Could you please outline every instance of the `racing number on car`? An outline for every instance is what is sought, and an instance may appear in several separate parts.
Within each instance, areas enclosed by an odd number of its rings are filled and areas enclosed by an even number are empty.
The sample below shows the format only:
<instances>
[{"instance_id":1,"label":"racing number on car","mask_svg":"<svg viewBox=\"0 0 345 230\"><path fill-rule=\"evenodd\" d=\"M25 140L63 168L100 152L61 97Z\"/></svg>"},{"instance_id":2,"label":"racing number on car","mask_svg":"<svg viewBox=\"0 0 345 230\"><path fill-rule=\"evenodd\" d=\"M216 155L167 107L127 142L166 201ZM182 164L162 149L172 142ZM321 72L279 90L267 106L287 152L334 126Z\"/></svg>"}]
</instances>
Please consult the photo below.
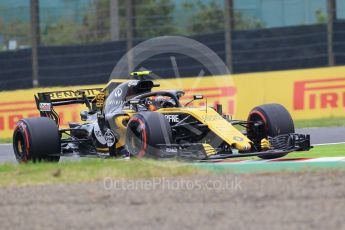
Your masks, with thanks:
<instances>
[{"instance_id":1,"label":"racing number on car","mask_svg":"<svg viewBox=\"0 0 345 230\"><path fill-rule=\"evenodd\" d=\"M97 138L100 138L104 136L102 134L101 131L97 130L99 131L95 131L95 134Z\"/></svg>"},{"instance_id":2,"label":"racing number on car","mask_svg":"<svg viewBox=\"0 0 345 230\"><path fill-rule=\"evenodd\" d=\"M101 93L97 94L96 99L96 107L101 108L102 108L104 104L105 96L104 92L99 92Z\"/></svg>"}]
</instances>

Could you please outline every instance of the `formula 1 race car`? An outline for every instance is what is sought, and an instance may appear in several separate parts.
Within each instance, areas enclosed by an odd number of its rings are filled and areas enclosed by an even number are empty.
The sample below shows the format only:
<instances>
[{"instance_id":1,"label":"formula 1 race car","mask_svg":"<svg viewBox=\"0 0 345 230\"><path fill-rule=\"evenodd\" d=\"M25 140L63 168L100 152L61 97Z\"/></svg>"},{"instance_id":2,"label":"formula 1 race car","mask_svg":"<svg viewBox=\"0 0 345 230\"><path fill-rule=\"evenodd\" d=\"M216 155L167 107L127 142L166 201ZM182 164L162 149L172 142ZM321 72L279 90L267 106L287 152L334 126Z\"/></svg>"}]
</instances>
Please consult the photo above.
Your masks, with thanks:
<instances>
[{"instance_id":1,"label":"formula 1 race car","mask_svg":"<svg viewBox=\"0 0 345 230\"><path fill-rule=\"evenodd\" d=\"M180 90L170 90L152 91L153 87L160 87L149 79L149 71L131 73L135 80L112 80L102 89L98 88L74 91L68 90L64 91L39 93L34 97L41 117L23 119L18 122L13 135L13 144L15 156L18 162L36 161L59 161L60 157L76 155L83 156L110 157L150 157L158 159L215 160L235 157L256 156L265 159L280 158L293 151L306 151L311 148L309 135L295 134L293 121L289 113L281 104L267 104L256 107L250 111L247 120L234 120L228 115L223 114L221 104L213 108L207 106L197 107L188 107L189 103L182 105L180 99L185 93ZM59 128L59 117L53 107L70 104L85 104L89 110L80 112L81 119L84 123L69 123L69 128ZM192 100L203 100L203 95L194 95ZM236 126L244 127L241 132Z\"/></svg>"}]
</instances>

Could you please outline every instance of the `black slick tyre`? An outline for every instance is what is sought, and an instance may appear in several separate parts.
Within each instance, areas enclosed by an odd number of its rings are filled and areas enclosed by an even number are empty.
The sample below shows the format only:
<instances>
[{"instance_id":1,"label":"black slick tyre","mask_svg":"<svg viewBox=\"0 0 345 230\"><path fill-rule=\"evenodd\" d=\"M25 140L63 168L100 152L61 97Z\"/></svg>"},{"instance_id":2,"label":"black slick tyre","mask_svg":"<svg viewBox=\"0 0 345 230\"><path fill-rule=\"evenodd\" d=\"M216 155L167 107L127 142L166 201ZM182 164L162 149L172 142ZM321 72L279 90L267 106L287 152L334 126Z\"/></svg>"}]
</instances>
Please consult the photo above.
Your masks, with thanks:
<instances>
[{"instance_id":1,"label":"black slick tyre","mask_svg":"<svg viewBox=\"0 0 345 230\"><path fill-rule=\"evenodd\" d=\"M294 124L290 114L285 107L279 104L265 104L253 108L249 114L248 121L253 121L255 122L260 121L264 124L259 129L254 131L251 127L247 130L249 138L256 142L260 141L263 138L267 138L268 136L273 137L283 134L295 133ZM258 156L263 159L270 159L279 158L284 156L288 153L282 153L280 154L276 154L264 156Z\"/></svg>"},{"instance_id":2,"label":"black slick tyre","mask_svg":"<svg viewBox=\"0 0 345 230\"><path fill-rule=\"evenodd\" d=\"M35 162L39 161L58 162L61 156L56 156L61 153L60 134L57 126L55 122L51 119L43 117L38 117L36 118L31 118L23 119L18 122L13 135L13 147L15 156L18 162L21 163L31 161Z\"/></svg>"}]
</instances>

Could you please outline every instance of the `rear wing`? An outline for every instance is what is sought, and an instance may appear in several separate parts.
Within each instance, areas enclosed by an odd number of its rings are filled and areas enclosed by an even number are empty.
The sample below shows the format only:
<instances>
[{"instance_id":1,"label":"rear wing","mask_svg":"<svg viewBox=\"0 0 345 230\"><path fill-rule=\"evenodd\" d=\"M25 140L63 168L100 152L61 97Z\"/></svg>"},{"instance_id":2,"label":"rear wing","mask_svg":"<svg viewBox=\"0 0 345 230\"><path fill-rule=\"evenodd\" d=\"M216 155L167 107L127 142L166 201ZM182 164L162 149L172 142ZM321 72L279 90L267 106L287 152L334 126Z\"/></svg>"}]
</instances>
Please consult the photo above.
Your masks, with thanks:
<instances>
[{"instance_id":1,"label":"rear wing","mask_svg":"<svg viewBox=\"0 0 345 230\"><path fill-rule=\"evenodd\" d=\"M41 92L34 96L37 108L39 111L41 116L49 117L56 121L57 124L59 124L59 118L57 114L54 110L54 106L58 106L74 104L85 104L91 111L91 104L93 99L102 92L102 88L92 88L90 89L82 89L74 91L72 90L59 91L45 92Z\"/></svg>"},{"instance_id":2,"label":"rear wing","mask_svg":"<svg viewBox=\"0 0 345 230\"><path fill-rule=\"evenodd\" d=\"M92 88L90 89L82 89L74 91L72 90L59 91L47 92L38 93L35 97L36 98L40 101L50 102L54 105L61 105L79 103L84 101L79 101L82 99L88 98L86 99L91 100L103 89L101 88Z\"/></svg>"},{"instance_id":3,"label":"rear wing","mask_svg":"<svg viewBox=\"0 0 345 230\"><path fill-rule=\"evenodd\" d=\"M108 94L120 84L129 81L125 79L113 79L103 88L93 88L74 90L68 90L45 92L41 92L34 96L37 108L40 112L40 116L48 117L54 120L59 126L59 118L58 114L54 111L54 106L60 106L74 104L85 104L89 110L89 114L95 113L97 110L103 112L103 106L106 98Z\"/></svg>"}]
</instances>

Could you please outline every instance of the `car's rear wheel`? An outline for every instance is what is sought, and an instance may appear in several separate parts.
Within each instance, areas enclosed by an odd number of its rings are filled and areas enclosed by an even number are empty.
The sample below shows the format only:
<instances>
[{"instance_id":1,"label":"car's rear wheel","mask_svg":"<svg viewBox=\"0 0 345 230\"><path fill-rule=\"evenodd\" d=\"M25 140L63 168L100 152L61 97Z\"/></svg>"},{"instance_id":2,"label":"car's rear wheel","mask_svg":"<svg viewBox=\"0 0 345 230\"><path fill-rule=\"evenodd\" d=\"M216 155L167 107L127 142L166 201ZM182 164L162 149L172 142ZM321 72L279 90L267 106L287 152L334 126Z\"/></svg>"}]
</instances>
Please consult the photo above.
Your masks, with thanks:
<instances>
[{"instance_id":1,"label":"car's rear wheel","mask_svg":"<svg viewBox=\"0 0 345 230\"><path fill-rule=\"evenodd\" d=\"M31 118L23 119L18 122L13 135L13 147L15 156L18 162L21 163L31 161L35 162L37 161L41 161L58 162L61 157L57 155L61 153L60 134L55 122L51 119L43 117L39 117L37 118Z\"/></svg>"},{"instance_id":2,"label":"car's rear wheel","mask_svg":"<svg viewBox=\"0 0 345 230\"><path fill-rule=\"evenodd\" d=\"M133 156L142 157L146 156L155 158L159 156L161 152L159 145L170 144L172 141L172 132L169 123L163 115L159 113L155 112L141 112L131 117L129 121L127 126L126 137L126 148L129 153Z\"/></svg>"},{"instance_id":3,"label":"car's rear wheel","mask_svg":"<svg viewBox=\"0 0 345 230\"><path fill-rule=\"evenodd\" d=\"M273 137L283 134L295 133L294 124L290 114L285 107L279 104L266 104L258 106L251 110L249 114L248 121L260 122L263 124L255 127L251 125L248 130L248 137L255 143L259 143L263 138L267 138L268 136ZM263 156L258 156L263 159L271 159L278 158L282 157L286 155L286 153L282 153Z\"/></svg>"}]
</instances>

